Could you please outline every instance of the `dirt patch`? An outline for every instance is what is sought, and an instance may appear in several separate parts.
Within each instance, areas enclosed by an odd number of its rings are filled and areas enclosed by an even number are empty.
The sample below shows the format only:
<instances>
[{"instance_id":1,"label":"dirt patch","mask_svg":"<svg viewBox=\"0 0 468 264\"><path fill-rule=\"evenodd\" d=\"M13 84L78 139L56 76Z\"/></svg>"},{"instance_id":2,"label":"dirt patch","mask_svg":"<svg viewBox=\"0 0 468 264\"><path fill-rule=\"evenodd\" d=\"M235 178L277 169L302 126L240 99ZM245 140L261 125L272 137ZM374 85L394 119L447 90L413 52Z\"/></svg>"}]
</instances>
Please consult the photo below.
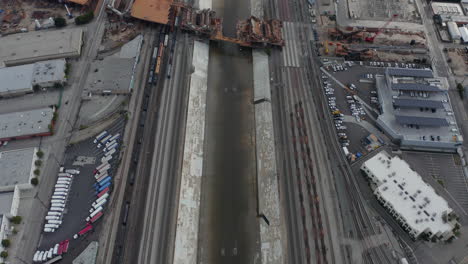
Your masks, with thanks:
<instances>
[{"instance_id":1,"label":"dirt patch","mask_svg":"<svg viewBox=\"0 0 468 264\"><path fill-rule=\"evenodd\" d=\"M464 75L468 73L468 53L466 53L465 49L451 49L447 51L447 54L449 58L449 65L451 68L454 74L458 76L466 76Z\"/></svg>"},{"instance_id":2,"label":"dirt patch","mask_svg":"<svg viewBox=\"0 0 468 264\"><path fill-rule=\"evenodd\" d=\"M60 16L66 18L67 16L66 10L63 4L58 3L58 1L36 0L0 0L0 6L4 11L3 22L0 31L4 34L20 32L21 29L30 31L35 29L35 20L37 19L41 23L50 17L55 17ZM70 5L68 5L71 12L78 15L80 12L81 7Z\"/></svg>"}]
</instances>

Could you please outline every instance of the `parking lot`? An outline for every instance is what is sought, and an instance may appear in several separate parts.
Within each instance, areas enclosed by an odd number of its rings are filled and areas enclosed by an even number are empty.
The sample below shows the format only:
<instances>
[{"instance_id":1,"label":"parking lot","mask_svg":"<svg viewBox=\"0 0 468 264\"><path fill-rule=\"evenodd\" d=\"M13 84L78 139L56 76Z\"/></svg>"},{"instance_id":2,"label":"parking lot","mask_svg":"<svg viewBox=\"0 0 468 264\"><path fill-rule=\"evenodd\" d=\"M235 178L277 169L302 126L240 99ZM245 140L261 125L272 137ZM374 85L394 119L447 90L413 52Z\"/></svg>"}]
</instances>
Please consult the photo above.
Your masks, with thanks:
<instances>
[{"instance_id":1,"label":"parking lot","mask_svg":"<svg viewBox=\"0 0 468 264\"><path fill-rule=\"evenodd\" d=\"M74 241L73 236L83 229L87 224L86 218L90 215L90 209L93 203L96 199L96 190L93 186L96 182L93 171L101 164L101 159L104 155L103 151L104 147L98 149L97 144L93 144L94 136L84 141L68 147L66 151L65 164L62 165L66 169L76 169L80 171L79 175L74 175L67 198L65 208L61 219L62 223L58 229L53 232L43 233L38 250L46 250L52 247L56 244L67 239L70 239L70 252L79 245L80 239ZM122 136L125 124L125 118L120 118L107 130L110 134L114 135L118 133ZM113 176L119 161L118 151L113 155L113 159L108 162L111 166L108 174ZM99 221L93 227L93 231L100 228Z\"/></svg>"},{"instance_id":2,"label":"parking lot","mask_svg":"<svg viewBox=\"0 0 468 264\"><path fill-rule=\"evenodd\" d=\"M457 155L452 154L417 152L403 152L402 157L410 164L412 168L420 174L427 183L433 185L436 190L444 187L448 193L444 192L439 193L446 198L452 208L461 216L460 210L457 205L458 205L466 212L468 212L468 187L467 182ZM455 200L457 204L452 201Z\"/></svg>"},{"instance_id":3,"label":"parking lot","mask_svg":"<svg viewBox=\"0 0 468 264\"><path fill-rule=\"evenodd\" d=\"M339 63L330 63L323 67L322 77L322 82L330 110L333 115L338 137L339 137L342 147L346 147L349 152L352 161L368 153L370 149L366 146L370 143L365 141L365 138L375 131L379 131L373 125L373 121L377 115L378 107L377 94L374 81L375 75L384 73L384 65L388 67L388 63L381 63L379 67L372 62L341 62ZM396 66L392 62L391 66ZM370 112L371 117L367 116ZM365 102L362 105L361 101Z\"/></svg>"}]
</instances>

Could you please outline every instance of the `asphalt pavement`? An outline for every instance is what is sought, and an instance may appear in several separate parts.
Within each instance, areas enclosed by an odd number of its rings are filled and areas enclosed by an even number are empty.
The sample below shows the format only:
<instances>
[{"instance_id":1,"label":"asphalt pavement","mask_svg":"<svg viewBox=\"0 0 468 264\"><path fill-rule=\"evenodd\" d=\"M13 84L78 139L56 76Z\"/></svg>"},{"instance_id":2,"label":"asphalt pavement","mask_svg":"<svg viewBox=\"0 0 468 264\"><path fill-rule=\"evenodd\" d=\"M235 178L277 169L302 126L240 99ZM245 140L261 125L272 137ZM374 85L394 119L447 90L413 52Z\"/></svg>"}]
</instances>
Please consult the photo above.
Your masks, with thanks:
<instances>
[{"instance_id":1,"label":"asphalt pavement","mask_svg":"<svg viewBox=\"0 0 468 264\"><path fill-rule=\"evenodd\" d=\"M79 169L81 173L73 178L65 209L62 220L62 224L54 233L43 233L40 245L38 250L45 250L64 240L68 239L71 241L69 247L70 254L64 255L64 261L70 261L80 253L80 251L75 251L75 248L83 248L88 244L84 239L73 240L73 235L77 233L86 226L86 219L89 215L89 210L92 204L96 199L95 189L92 184L96 183L93 172L95 168L101 164L101 159L104 155L103 148L98 149L93 142L94 137L68 147L65 154L65 161L63 165L65 169ZM119 132L123 138L123 129L125 125L125 118L121 118L105 130L114 135ZM109 176L113 176L119 163L119 156L117 151L110 163L112 167L108 172ZM95 160L95 163L88 163L81 166L73 165L78 157L87 157ZM104 209L104 214L100 220L94 226L94 232L100 232L102 219L108 215ZM117 150L121 147L121 141ZM82 243L86 245L79 245Z\"/></svg>"},{"instance_id":2,"label":"asphalt pavement","mask_svg":"<svg viewBox=\"0 0 468 264\"><path fill-rule=\"evenodd\" d=\"M93 21L88 26L85 31L86 36L82 50L82 54L77 63L74 62L70 81L69 82L73 84L68 89L67 95L70 99L69 105L63 104L59 111L59 119L54 136L44 138L39 145L50 154L48 159L41 174L39 188L29 214L23 218L32 219L43 218L48 208L43 202L49 199L56 177L58 171L59 163L63 161L65 147L70 139L71 131L76 120L81 101L81 91L83 90L84 82L88 73L90 61L95 58L103 34L105 14L104 8L101 8ZM16 254L11 256L11 261L15 261L24 262L24 260L31 260L38 246L42 227L42 221L31 221L26 223L23 229L18 233L20 249L15 252ZM105 1L102 6L105 6Z\"/></svg>"}]
</instances>

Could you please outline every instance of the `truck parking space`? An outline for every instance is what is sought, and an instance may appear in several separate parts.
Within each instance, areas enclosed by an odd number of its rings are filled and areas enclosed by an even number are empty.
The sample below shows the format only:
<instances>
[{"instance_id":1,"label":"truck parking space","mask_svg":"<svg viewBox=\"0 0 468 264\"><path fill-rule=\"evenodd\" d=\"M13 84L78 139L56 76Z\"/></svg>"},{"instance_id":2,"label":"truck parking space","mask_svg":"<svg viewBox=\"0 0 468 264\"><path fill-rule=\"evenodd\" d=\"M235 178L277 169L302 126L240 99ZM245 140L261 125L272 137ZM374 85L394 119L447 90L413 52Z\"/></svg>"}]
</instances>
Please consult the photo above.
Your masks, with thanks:
<instances>
[{"instance_id":1,"label":"truck parking space","mask_svg":"<svg viewBox=\"0 0 468 264\"><path fill-rule=\"evenodd\" d=\"M465 212L468 212L468 185L458 156L454 154L433 153L423 152L414 152L406 151L402 153L403 158L424 178L427 183L434 185L436 189L441 187L445 188ZM452 204L451 206L455 209L460 208ZM451 199L446 199L450 204L453 200ZM443 192L441 195L446 196ZM467 214L465 213L459 214L460 215Z\"/></svg>"},{"instance_id":2,"label":"truck parking space","mask_svg":"<svg viewBox=\"0 0 468 264\"><path fill-rule=\"evenodd\" d=\"M57 220L61 222L60 226L54 230L48 229L44 232L37 252L48 251L64 241L70 241L70 248L75 247L76 243L74 239L94 229L94 222L98 220L104 213L103 206L107 203L110 194L112 177L117 167L119 160L119 152L120 138L123 132L125 121L122 117L107 130L107 134L112 135L108 139L114 137L116 144L109 141L107 147L104 141L94 143L95 137L86 140L69 147L66 152L65 161L63 167L63 172L58 173L60 176L57 184L64 184L63 175L67 172L79 171L79 174L74 174L71 179L67 195L65 196L62 215L56 214L54 210L50 210L48 214L51 216L59 216L59 220L54 217L53 221ZM102 160L107 166L106 175L102 174L105 187L97 183L96 168L102 164ZM52 199L56 202L62 194L59 190L54 190ZM101 200L96 196L103 190L108 192L101 193ZM55 256L60 254L52 254L51 257ZM97 148L99 143L101 143L101 147ZM64 186L56 186L60 188Z\"/></svg>"}]
</instances>

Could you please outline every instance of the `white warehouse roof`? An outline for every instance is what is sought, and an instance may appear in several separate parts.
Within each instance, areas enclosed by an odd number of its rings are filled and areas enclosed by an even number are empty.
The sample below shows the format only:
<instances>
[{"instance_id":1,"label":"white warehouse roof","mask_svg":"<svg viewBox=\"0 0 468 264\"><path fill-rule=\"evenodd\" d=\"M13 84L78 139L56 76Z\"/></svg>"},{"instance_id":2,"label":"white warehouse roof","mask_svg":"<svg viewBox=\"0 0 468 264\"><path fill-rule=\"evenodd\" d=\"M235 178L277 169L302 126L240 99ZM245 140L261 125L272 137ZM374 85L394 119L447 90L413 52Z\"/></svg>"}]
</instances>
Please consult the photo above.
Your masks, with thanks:
<instances>
[{"instance_id":1,"label":"white warehouse roof","mask_svg":"<svg viewBox=\"0 0 468 264\"><path fill-rule=\"evenodd\" d=\"M29 64L11 67L0 68L0 91L0 96L11 96L17 94L32 92L34 84L43 85L57 82L61 82L65 81L65 66L66 64L65 59L58 59L49 61L37 62L33 64Z\"/></svg>"},{"instance_id":2,"label":"white warehouse roof","mask_svg":"<svg viewBox=\"0 0 468 264\"><path fill-rule=\"evenodd\" d=\"M33 63L39 61L71 57L76 57L80 55L81 51L83 32L82 28L69 28L65 29L59 30L35 31L25 33L18 33L0 37L0 65L11 66Z\"/></svg>"},{"instance_id":3,"label":"white warehouse roof","mask_svg":"<svg viewBox=\"0 0 468 264\"><path fill-rule=\"evenodd\" d=\"M444 221L443 216L452 212L452 210L444 199L436 193L432 187L425 183L419 174L411 169L408 164L397 156L390 158L386 152L382 151L364 163L361 168L369 175L370 173L375 177L374 182L377 186L374 193L390 204L394 211L404 218L409 227L414 231L416 236L421 233L430 231L434 234L442 235L452 231L453 227L448 223Z\"/></svg>"},{"instance_id":4,"label":"white warehouse roof","mask_svg":"<svg viewBox=\"0 0 468 264\"><path fill-rule=\"evenodd\" d=\"M32 81L33 73L32 75L34 64L29 64L15 67L0 68L0 96L9 96L14 94L32 92Z\"/></svg>"},{"instance_id":5,"label":"white warehouse roof","mask_svg":"<svg viewBox=\"0 0 468 264\"><path fill-rule=\"evenodd\" d=\"M463 41L464 42L468 42L468 29L465 27L459 27L460 34Z\"/></svg>"},{"instance_id":6,"label":"white warehouse roof","mask_svg":"<svg viewBox=\"0 0 468 264\"><path fill-rule=\"evenodd\" d=\"M448 30L451 36L452 40L458 40L462 37L461 36L460 32L456 23L452 21L448 21L447 24Z\"/></svg>"}]
</instances>

